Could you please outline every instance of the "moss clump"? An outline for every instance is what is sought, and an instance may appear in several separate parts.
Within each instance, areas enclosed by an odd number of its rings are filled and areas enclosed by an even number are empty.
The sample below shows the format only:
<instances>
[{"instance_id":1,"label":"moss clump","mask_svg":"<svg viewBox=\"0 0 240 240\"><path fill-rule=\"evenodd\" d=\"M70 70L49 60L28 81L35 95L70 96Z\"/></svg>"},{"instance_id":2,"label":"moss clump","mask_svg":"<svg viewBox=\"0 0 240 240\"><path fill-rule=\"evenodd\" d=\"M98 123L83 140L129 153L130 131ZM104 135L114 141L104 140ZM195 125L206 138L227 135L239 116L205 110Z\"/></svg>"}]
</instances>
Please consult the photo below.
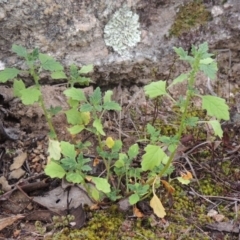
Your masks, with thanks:
<instances>
[{"instance_id":1,"label":"moss clump","mask_svg":"<svg viewBox=\"0 0 240 240\"><path fill-rule=\"evenodd\" d=\"M204 5L201 1L194 1L189 3L185 5L181 6L176 16L175 21L172 26L169 32L171 37L172 36L180 36L183 32L187 32L188 31L192 28L205 23L210 20L211 15Z\"/></svg>"}]
</instances>

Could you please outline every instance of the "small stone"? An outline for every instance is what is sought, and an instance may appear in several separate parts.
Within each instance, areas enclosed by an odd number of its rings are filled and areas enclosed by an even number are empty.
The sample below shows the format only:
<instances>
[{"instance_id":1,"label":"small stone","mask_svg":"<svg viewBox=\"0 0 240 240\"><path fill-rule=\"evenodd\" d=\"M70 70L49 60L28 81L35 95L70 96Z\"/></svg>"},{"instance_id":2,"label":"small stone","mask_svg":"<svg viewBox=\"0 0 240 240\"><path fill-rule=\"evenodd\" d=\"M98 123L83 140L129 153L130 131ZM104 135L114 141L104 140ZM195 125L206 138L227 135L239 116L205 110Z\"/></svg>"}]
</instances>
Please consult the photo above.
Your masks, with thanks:
<instances>
[{"instance_id":1,"label":"small stone","mask_svg":"<svg viewBox=\"0 0 240 240\"><path fill-rule=\"evenodd\" d=\"M214 6L211 11L211 12L213 16L214 17L215 17L219 16L223 14L223 9L219 6Z\"/></svg>"}]
</instances>

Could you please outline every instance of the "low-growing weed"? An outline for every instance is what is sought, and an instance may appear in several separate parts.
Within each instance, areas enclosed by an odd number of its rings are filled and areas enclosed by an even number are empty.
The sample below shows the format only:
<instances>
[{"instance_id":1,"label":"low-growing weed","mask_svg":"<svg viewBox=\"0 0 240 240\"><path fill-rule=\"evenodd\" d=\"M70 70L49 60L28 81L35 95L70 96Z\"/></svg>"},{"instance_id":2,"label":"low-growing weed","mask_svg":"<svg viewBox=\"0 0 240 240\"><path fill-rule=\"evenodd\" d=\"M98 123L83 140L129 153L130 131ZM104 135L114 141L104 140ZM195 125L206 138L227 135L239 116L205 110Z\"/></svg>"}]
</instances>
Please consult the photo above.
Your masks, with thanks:
<instances>
[{"instance_id":1,"label":"low-growing weed","mask_svg":"<svg viewBox=\"0 0 240 240\"><path fill-rule=\"evenodd\" d=\"M188 63L191 67L190 72L179 75L168 87L166 81L152 82L144 87L145 95L152 99L168 98L174 107L180 110L180 123L174 135L168 136L162 134L157 127L149 123L146 126L146 139L147 144L144 149L144 153L141 157L138 142L129 147L127 152L122 151L123 144L121 140L115 140L110 136L106 136L102 121L104 114L109 111L121 111L121 106L111 99L113 92L109 90L103 94L98 86L88 97L81 88L75 88L75 83L87 84L90 80L80 75L90 71L92 66L83 67L79 72L76 66L70 66L70 76L66 77L61 64L48 55L39 53L36 49L29 53L25 48L14 45L12 50L24 58L28 67L28 71L34 82L34 86L26 87L23 81L16 78L21 71L15 68L8 68L0 72L0 83L14 78L14 92L26 106L37 101L43 109L50 129L49 144L48 149L50 160L45 169L45 173L53 178L66 178L67 181L79 184L83 184L90 197L96 201L100 201L106 196L113 201L124 197L128 197L130 204L134 205L143 199L151 196L150 205L157 216L163 218L166 212L156 192L160 186L164 186L171 194L174 190L170 184L170 176L174 170L174 160L183 135L187 129L201 127L205 124L213 130L215 136L221 138L223 134L219 120L229 120L229 110L223 98L210 95L200 95L195 86L197 72L203 72L209 79L215 79L217 70L217 64L208 51L208 43L203 43L197 47L193 46L190 55L181 48L173 48L180 59ZM63 92L68 100L69 108L65 113L69 126L68 131L74 136L84 131L92 133L97 140L98 144L96 151L105 165L105 174L97 177L90 174L91 170L90 159L83 154L83 149L90 149L90 142L73 142L59 141L51 120L52 115L45 107L39 82L39 73L43 70L50 71L53 79L68 79L69 87ZM210 120L201 119L201 116L190 116L188 112L195 97L201 99L202 109L206 111ZM185 96L179 96L179 99L174 99L168 89L172 86L182 82L187 82L187 88ZM191 173L183 168L181 175L176 178L183 184L189 184L192 177ZM139 167L133 167L133 161L138 158L142 159Z\"/></svg>"}]
</instances>

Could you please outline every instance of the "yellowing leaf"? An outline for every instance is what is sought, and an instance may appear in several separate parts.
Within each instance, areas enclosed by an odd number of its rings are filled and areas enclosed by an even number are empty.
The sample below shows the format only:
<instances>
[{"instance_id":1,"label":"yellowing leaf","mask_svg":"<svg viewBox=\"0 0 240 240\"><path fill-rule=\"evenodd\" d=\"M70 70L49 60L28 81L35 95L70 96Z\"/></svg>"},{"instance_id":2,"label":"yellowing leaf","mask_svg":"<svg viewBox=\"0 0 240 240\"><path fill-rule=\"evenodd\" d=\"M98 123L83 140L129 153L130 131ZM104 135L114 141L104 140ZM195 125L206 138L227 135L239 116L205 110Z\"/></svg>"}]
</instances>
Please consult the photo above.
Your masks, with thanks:
<instances>
[{"instance_id":1,"label":"yellowing leaf","mask_svg":"<svg viewBox=\"0 0 240 240\"><path fill-rule=\"evenodd\" d=\"M50 158L51 158L55 160L59 160L61 156L61 150L59 141L55 140L49 139L48 154L49 152Z\"/></svg>"},{"instance_id":2,"label":"yellowing leaf","mask_svg":"<svg viewBox=\"0 0 240 240\"><path fill-rule=\"evenodd\" d=\"M162 183L169 193L171 194L175 192L175 190L172 185L169 185L171 184L164 180L161 180Z\"/></svg>"},{"instance_id":3,"label":"yellowing leaf","mask_svg":"<svg viewBox=\"0 0 240 240\"><path fill-rule=\"evenodd\" d=\"M153 197L150 202L150 206L151 206L155 214L160 218L164 218L164 217L166 214L165 210L160 200L156 195L155 193L153 196Z\"/></svg>"},{"instance_id":4,"label":"yellowing leaf","mask_svg":"<svg viewBox=\"0 0 240 240\"><path fill-rule=\"evenodd\" d=\"M90 182L92 181L92 176L87 175L86 177L85 175L85 179Z\"/></svg>"},{"instance_id":5,"label":"yellowing leaf","mask_svg":"<svg viewBox=\"0 0 240 240\"><path fill-rule=\"evenodd\" d=\"M89 124L91 116L90 118L90 112L81 112L81 116L83 124L85 125Z\"/></svg>"},{"instance_id":6,"label":"yellowing leaf","mask_svg":"<svg viewBox=\"0 0 240 240\"><path fill-rule=\"evenodd\" d=\"M106 142L107 147L111 149L114 145L115 142L114 141L112 138L113 137L107 137Z\"/></svg>"}]
</instances>

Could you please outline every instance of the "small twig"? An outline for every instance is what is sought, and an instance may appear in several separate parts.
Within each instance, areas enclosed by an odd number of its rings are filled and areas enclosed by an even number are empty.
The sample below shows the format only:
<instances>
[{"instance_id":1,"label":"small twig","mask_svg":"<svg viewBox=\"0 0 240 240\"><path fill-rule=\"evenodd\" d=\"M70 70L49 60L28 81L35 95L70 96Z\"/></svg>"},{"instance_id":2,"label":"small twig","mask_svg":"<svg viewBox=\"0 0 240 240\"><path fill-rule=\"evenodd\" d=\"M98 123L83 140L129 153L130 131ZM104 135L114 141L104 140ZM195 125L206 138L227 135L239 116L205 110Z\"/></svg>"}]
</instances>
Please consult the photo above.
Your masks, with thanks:
<instances>
[{"instance_id":1,"label":"small twig","mask_svg":"<svg viewBox=\"0 0 240 240\"><path fill-rule=\"evenodd\" d=\"M223 199L229 201L235 201L240 202L240 199L238 198L229 197L219 196L206 195L202 195L198 193L194 190L193 189L192 187L191 189L195 194L209 202L213 204L214 204L213 202L206 198L208 198Z\"/></svg>"}]
</instances>

